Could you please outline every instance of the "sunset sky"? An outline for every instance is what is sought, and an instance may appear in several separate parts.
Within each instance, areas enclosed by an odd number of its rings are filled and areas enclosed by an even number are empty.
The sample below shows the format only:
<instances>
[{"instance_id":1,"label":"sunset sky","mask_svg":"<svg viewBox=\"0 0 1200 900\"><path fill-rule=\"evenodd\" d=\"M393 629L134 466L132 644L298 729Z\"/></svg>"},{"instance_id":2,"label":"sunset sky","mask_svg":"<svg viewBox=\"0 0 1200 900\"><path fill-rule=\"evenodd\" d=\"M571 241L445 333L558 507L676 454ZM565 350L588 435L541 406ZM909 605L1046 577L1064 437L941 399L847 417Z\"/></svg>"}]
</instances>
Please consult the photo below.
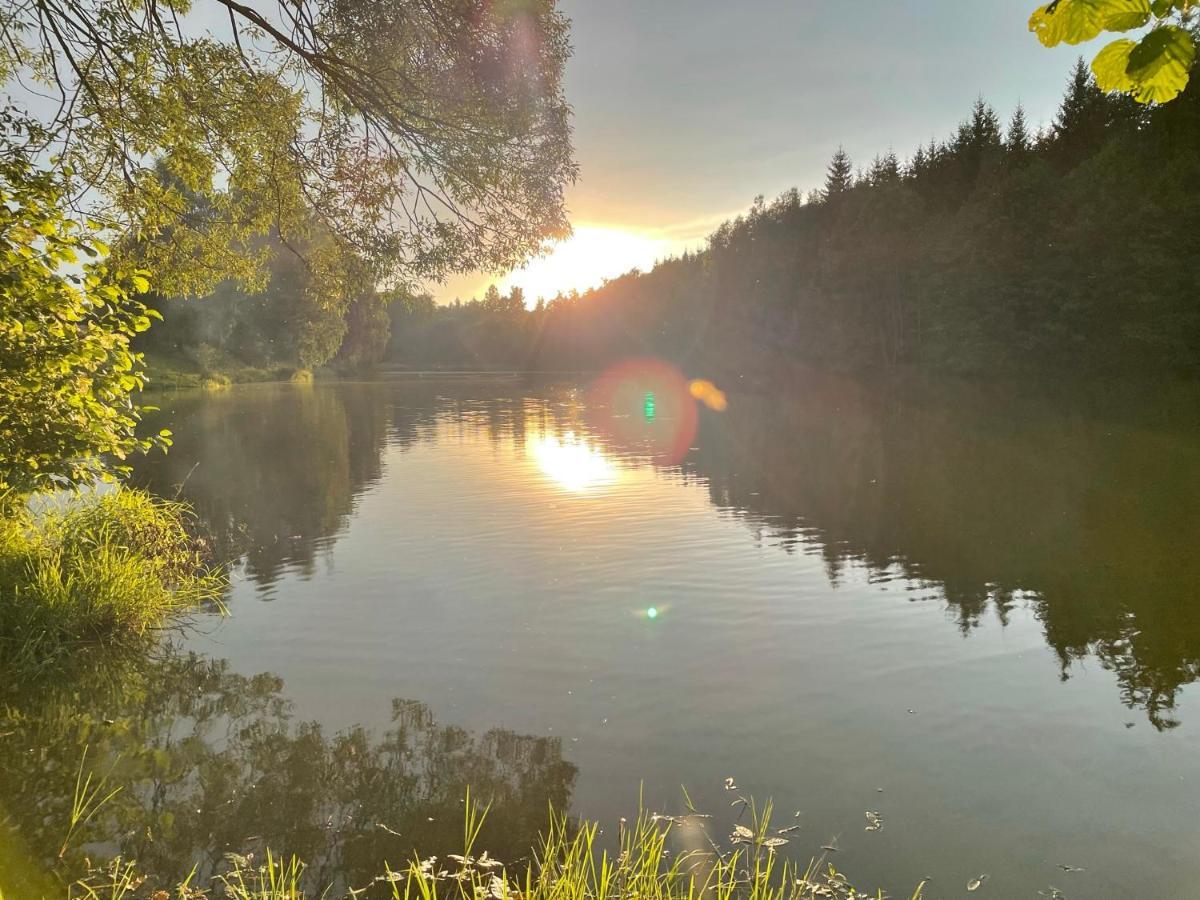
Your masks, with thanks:
<instances>
[{"instance_id":1,"label":"sunset sky","mask_svg":"<svg viewBox=\"0 0 1200 900\"><path fill-rule=\"evenodd\" d=\"M722 220L748 207L756 193L770 198L795 185L804 191L820 186L829 157L841 143L859 166L892 147L903 159L917 144L948 135L981 93L1006 120L1019 100L1033 125L1050 122L1078 49L1045 50L1025 27L1035 0L927 0L905 3L871 0L840 6L808 0L563 0L561 7L572 20L574 53L566 72L566 96L574 108L575 146L582 173L567 198L576 236L549 256L504 277L484 274L457 277L429 288L440 302L480 295L489 283L522 285L530 301L575 287L581 290L636 266L647 268L659 257L702 246L705 236Z\"/></svg>"}]
</instances>

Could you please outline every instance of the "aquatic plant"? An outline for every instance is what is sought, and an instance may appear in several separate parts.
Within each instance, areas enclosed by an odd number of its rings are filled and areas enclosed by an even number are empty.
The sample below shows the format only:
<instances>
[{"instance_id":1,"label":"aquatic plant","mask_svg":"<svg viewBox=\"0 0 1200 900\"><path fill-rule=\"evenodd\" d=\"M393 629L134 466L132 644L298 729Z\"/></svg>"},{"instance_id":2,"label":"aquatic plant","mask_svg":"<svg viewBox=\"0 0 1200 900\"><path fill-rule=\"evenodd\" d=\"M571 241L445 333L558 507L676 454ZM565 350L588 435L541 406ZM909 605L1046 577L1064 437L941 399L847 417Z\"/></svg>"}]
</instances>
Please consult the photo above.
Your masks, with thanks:
<instances>
[{"instance_id":1,"label":"aquatic plant","mask_svg":"<svg viewBox=\"0 0 1200 900\"><path fill-rule=\"evenodd\" d=\"M338 891L328 884L307 884L305 865L297 858L267 851L261 863L253 855L227 854L229 870L213 879L218 893L235 900L302 900L307 897L389 898L393 900L636 900L775 900L865 900L884 897L883 892L862 893L821 856L802 867L779 852L789 839L770 826L771 804L759 812L748 802L749 822L737 825L725 843L709 837L707 817L690 806L683 815L663 815L642 810L632 823L621 818L615 851L601 848L599 823L571 820L566 814L551 810L547 829L528 859L507 865L474 848L488 809L472 802L468 791L464 821L464 844L461 854L413 859L396 870L389 866L371 883ZM116 859L72 885L70 898L125 900L145 896L160 900L204 896L191 876L171 891L151 886L130 861ZM703 836L704 848L674 853L672 832L682 829ZM923 898L924 881L911 893L911 900Z\"/></svg>"}]
</instances>

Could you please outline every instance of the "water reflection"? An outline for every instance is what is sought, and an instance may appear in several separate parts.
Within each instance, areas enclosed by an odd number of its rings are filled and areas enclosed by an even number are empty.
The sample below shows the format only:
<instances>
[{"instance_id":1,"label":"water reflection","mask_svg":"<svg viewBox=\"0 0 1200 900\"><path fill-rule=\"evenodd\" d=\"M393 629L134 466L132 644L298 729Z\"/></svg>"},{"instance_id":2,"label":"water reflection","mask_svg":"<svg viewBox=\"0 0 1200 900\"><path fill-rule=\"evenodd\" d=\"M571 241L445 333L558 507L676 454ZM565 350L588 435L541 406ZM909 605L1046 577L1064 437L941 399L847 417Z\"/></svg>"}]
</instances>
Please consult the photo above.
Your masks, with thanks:
<instances>
[{"instance_id":1,"label":"water reflection","mask_svg":"<svg viewBox=\"0 0 1200 900\"><path fill-rule=\"evenodd\" d=\"M503 860L524 858L544 823L548 806L567 808L576 774L556 738L526 736L498 728L479 734L438 723L429 707L412 700L394 699L387 728L379 734L358 726L330 735L319 723L296 721L280 678L267 673L249 676L233 672L227 663L169 649L152 661L103 659L95 670L41 684L0 687L0 856L0 890L13 897L36 896L80 875L86 859L122 854L162 880L184 878L195 864L198 884L204 884L229 852L261 854L266 846L305 858L314 883L361 887L382 871L385 859L397 863L415 852L444 854L461 848L464 789L495 803L478 843ZM88 769L123 790L102 806L58 859L84 749Z\"/></svg>"},{"instance_id":2,"label":"water reflection","mask_svg":"<svg viewBox=\"0 0 1200 900\"><path fill-rule=\"evenodd\" d=\"M1192 388L1146 390L1122 397L1024 395L998 389L946 387L881 392L853 381L808 376L789 393L790 401L743 395L724 421L708 418L687 469L706 480L713 505L737 512L765 541L822 557L832 584L848 564L865 564L875 581L901 581L911 598L940 598L964 635L979 626L989 611L1003 624L1016 603L1031 604L1060 663L1062 678L1069 678L1074 663L1092 655L1116 674L1125 704L1144 709L1156 728L1173 728L1178 691L1200 674L1200 396Z\"/></svg>"},{"instance_id":3,"label":"water reflection","mask_svg":"<svg viewBox=\"0 0 1200 900\"><path fill-rule=\"evenodd\" d=\"M384 386L359 385L353 390L333 392L308 388L250 387L238 391L166 395L146 427L165 421L186 423L169 455L155 454L141 460L135 479L171 497L178 493L192 503L217 541L218 554L227 559L240 558L245 575L265 589L274 584L283 570L294 569L311 575L317 558L329 550L329 540L344 528L358 495L380 479L382 471L381 453L388 440L406 439L389 412L388 391Z\"/></svg>"},{"instance_id":4,"label":"water reflection","mask_svg":"<svg viewBox=\"0 0 1200 900\"><path fill-rule=\"evenodd\" d=\"M561 436L541 434L532 439L527 446L542 473L566 490L575 493L582 493L598 487L613 484L617 477L617 469L601 451L587 441L577 436L574 431L569 431Z\"/></svg>"},{"instance_id":5,"label":"water reflection","mask_svg":"<svg viewBox=\"0 0 1200 900\"><path fill-rule=\"evenodd\" d=\"M286 569L309 575L342 535L359 498L380 481L389 454L425 448L443 455L448 469L458 464L455 447L484 439L495 449L497 479L508 461L526 457L559 491L613 490L608 515L637 515L619 500L634 474L703 485L712 506L745 522L757 539L786 553L810 553L823 559L830 584L838 584L848 566L865 566L874 581L897 584L909 598L942 601L956 626L967 635L991 614L1002 623L1018 604L1033 609L1067 679L1076 661L1093 656L1116 674L1124 703L1145 710L1155 727L1172 728L1179 691L1200 676L1200 402L1190 387L1121 397L1049 397L975 388L883 390L848 381L808 376L759 393L731 393L723 414L700 409L698 433L679 466L663 462L663 416L624 408L645 402L624 383L606 388L607 405L585 386L516 383L403 383L250 390L176 399L162 415L178 438L172 453L143 463L138 477L169 494L179 489L233 552L243 553L247 575L267 590ZM511 471L513 496L531 489ZM682 531L672 537L685 548L690 536Z\"/></svg>"}]
</instances>

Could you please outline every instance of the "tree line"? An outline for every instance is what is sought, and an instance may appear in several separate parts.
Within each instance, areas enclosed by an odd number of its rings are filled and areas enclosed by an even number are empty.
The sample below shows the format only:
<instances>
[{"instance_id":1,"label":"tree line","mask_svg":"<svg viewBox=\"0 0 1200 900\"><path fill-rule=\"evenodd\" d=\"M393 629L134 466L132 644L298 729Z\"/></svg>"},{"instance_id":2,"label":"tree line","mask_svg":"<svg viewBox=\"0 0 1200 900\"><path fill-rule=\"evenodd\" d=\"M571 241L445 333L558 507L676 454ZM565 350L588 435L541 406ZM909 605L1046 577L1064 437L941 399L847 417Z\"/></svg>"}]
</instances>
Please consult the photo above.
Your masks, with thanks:
<instances>
[{"instance_id":1,"label":"tree line","mask_svg":"<svg viewBox=\"0 0 1200 900\"><path fill-rule=\"evenodd\" d=\"M969 372L1195 370L1200 362L1200 272L1194 264L1200 219L1200 91L1193 84L1170 105L1146 106L1123 94L1104 93L1082 60L1076 65L1052 124L1033 132L1021 107L1006 122L981 98L950 137L918 148L903 162L890 150L860 169L839 148L821 188L804 196L794 188L769 203L759 196L747 213L718 227L702 251L663 261L647 272L633 271L585 293L559 296L533 307L491 289L483 299L438 308L427 298L408 298L390 309L389 359L404 363L572 369L600 367L621 356L650 353L702 371L742 371L779 357L843 371L907 366Z\"/></svg>"}]
</instances>

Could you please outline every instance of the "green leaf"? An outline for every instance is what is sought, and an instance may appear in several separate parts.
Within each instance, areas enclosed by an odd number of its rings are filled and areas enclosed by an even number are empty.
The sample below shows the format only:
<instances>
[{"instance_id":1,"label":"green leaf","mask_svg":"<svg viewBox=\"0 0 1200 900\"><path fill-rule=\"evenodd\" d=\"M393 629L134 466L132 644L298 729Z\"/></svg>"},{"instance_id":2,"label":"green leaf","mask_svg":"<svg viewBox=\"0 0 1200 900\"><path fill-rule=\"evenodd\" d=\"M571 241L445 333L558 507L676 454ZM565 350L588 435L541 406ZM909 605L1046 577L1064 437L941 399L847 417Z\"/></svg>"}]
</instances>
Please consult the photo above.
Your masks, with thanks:
<instances>
[{"instance_id":1,"label":"green leaf","mask_svg":"<svg viewBox=\"0 0 1200 900\"><path fill-rule=\"evenodd\" d=\"M1058 0L1036 9L1029 21L1029 27L1045 46L1052 47L1064 43L1073 45L1092 40L1104 31L1125 31L1147 25L1151 16L1150 0Z\"/></svg>"},{"instance_id":2,"label":"green leaf","mask_svg":"<svg viewBox=\"0 0 1200 900\"><path fill-rule=\"evenodd\" d=\"M1137 83L1127 73L1130 54L1136 46L1135 40L1127 39L1119 39L1104 47L1093 61L1091 67L1099 87L1106 92L1133 92Z\"/></svg>"},{"instance_id":3,"label":"green leaf","mask_svg":"<svg viewBox=\"0 0 1200 900\"><path fill-rule=\"evenodd\" d=\"M1149 0L1106 0L1104 7L1104 30L1121 32L1143 27L1151 20L1151 8Z\"/></svg>"},{"instance_id":4,"label":"green leaf","mask_svg":"<svg viewBox=\"0 0 1200 900\"><path fill-rule=\"evenodd\" d=\"M1093 39L1104 29L1106 17L1100 0L1057 0L1035 10L1029 21L1029 28L1046 47L1053 47L1065 42L1073 45Z\"/></svg>"},{"instance_id":5,"label":"green leaf","mask_svg":"<svg viewBox=\"0 0 1200 900\"><path fill-rule=\"evenodd\" d=\"M1159 18L1163 18L1169 15L1176 9L1182 9L1188 0L1153 0L1152 9L1155 16Z\"/></svg>"},{"instance_id":6,"label":"green leaf","mask_svg":"<svg viewBox=\"0 0 1200 900\"><path fill-rule=\"evenodd\" d=\"M1195 60L1196 47L1192 37L1186 29L1173 25L1165 25L1154 29L1142 39L1130 53L1127 69L1128 76L1136 82L1136 97L1141 102L1166 102L1177 96L1188 84L1190 70Z\"/></svg>"}]
</instances>

